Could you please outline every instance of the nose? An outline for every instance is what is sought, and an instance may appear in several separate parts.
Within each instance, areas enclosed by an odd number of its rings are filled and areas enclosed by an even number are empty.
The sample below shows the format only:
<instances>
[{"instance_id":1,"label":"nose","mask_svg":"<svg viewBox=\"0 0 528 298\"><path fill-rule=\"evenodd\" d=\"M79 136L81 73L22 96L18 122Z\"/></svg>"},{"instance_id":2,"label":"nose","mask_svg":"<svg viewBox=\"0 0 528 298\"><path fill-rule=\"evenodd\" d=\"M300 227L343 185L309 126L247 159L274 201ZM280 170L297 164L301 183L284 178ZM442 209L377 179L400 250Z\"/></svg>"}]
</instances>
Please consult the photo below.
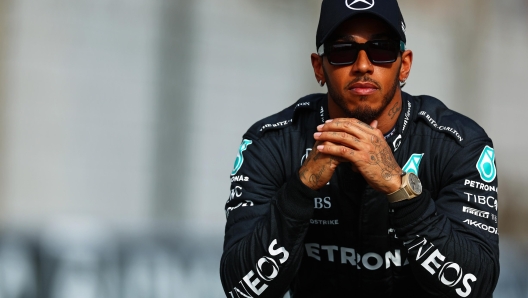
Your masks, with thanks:
<instances>
[{"instance_id":1,"label":"nose","mask_svg":"<svg viewBox=\"0 0 528 298\"><path fill-rule=\"evenodd\" d=\"M352 70L354 73L359 74L372 74L374 68L368 57L368 56L365 50L360 50L358 54L358 55L357 59L353 65Z\"/></svg>"}]
</instances>

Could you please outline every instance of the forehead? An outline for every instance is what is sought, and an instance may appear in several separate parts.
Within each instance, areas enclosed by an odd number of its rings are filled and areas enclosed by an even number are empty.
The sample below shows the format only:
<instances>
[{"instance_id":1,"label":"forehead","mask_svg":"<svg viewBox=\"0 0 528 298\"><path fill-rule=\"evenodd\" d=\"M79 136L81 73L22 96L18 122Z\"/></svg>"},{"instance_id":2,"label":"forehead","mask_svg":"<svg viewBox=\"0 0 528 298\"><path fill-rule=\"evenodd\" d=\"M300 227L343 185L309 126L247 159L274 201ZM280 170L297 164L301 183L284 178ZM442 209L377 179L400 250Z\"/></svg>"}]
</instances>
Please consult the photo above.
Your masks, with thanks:
<instances>
[{"instance_id":1,"label":"forehead","mask_svg":"<svg viewBox=\"0 0 528 298\"><path fill-rule=\"evenodd\" d=\"M388 24L376 16L366 14L354 17L344 22L333 32L331 40L335 40L344 37L359 37L367 39L371 39L372 37L376 37L376 38L385 36L386 37L393 36L394 32Z\"/></svg>"}]
</instances>

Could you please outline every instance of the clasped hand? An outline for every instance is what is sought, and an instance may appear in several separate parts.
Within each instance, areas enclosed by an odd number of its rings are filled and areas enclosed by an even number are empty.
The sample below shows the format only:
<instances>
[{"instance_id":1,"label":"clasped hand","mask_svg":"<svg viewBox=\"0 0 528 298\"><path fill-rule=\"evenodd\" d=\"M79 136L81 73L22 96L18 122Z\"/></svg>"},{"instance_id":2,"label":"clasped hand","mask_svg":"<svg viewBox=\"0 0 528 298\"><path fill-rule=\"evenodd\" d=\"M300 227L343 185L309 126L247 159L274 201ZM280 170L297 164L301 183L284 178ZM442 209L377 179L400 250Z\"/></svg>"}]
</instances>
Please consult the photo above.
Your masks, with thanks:
<instances>
[{"instance_id":1,"label":"clasped hand","mask_svg":"<svg viewBox=\"0 0 528 298\"><path fill-rule=\"evenodd\" d=\"M353 169L361 174L372 188L386 194L391 193L399 189L401 182L401 168L397 163L389 146L386 142L381 131L377 127L377 120L373 121L370 125L353 118L340 118L327 121L317 127L317 132L313 135L316 142L312 151L298 172L303 183L314 190L321 188L329 181L338 164L342 162L350 162Z\"/></svg>"}]
</instances>

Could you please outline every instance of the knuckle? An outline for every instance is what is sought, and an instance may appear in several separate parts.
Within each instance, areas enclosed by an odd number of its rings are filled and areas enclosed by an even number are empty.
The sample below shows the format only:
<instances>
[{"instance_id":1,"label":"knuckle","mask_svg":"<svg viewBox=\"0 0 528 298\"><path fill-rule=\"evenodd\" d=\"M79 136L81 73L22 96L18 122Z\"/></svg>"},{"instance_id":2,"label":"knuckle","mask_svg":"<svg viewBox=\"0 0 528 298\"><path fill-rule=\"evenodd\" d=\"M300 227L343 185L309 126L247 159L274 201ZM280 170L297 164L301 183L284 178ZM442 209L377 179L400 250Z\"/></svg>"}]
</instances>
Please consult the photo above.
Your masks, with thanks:
<instances>
[{"instance_id":1,"label":"knuckle","mask_svg":"<svg viewBox=\"0 0 528 298\"><path fill-rule=\"evenodd\" d=\"M370 160L371 158L371 154L367 152L362 152L361 156L362 158L362 159L366 160Z\"/></svg>"}]
</instances>

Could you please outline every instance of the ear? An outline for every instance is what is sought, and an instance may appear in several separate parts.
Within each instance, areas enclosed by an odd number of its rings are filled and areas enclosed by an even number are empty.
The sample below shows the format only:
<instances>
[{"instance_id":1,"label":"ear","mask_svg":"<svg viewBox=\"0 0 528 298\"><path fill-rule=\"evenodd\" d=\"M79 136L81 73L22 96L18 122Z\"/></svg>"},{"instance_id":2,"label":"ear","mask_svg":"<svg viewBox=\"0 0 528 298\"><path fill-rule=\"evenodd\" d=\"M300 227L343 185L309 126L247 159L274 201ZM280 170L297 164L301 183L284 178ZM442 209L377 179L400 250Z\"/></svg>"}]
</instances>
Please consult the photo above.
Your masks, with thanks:
<instances>
[{"instance_id":1,"label":"ear","mask_svg":"<svg viewBox=\"0 0 528 298\"><path fill-rule=\"evenodd\" d=\"M406 50L402 53L401 57L402 61L400 69L399 79L401 82L407 80L410 74L411 68L412 66L413 54L411 50Z\"/></svg>"},{"instance_id":2,"label":"ear","mask_svg":"<svg viewBox=\"0 0 528 298\"><path fill-rule=\"evenodd\" d=\"M314 70L314 74L317 82L322 82L324 85L325 81L325 78L323 70L323 57L322 57L315 53L311 53L311 62Z\"/></svg>"}]
</instances>

